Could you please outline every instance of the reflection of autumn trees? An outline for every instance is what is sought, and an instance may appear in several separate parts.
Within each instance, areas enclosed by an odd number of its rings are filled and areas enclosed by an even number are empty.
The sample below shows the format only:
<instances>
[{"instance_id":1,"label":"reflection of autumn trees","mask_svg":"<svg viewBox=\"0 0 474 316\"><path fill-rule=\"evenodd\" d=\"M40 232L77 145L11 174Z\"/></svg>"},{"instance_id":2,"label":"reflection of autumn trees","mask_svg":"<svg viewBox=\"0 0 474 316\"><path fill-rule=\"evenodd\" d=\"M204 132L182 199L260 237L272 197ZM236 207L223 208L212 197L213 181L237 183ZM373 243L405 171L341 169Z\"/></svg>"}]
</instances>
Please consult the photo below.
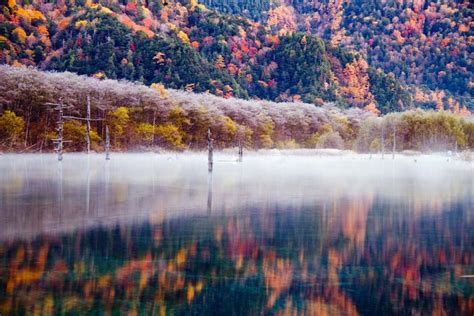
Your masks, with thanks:
<instances>
[{"instance_id":1,"label":"reflection of autumn trees","mask_svg":"<svg viewBox=\"0 0 474 316\"><path fill-rule=\"evenodd\" d=\"M120 240L111 242L105 241L105 248L96 245L100 237L94 238L93 233L80 233L60 239L53 238L49 240L11 244L2 255L8 257L8 265L1 275L5 275L5 292L1 294L2 300L1 311L9 312L19 310L44 312L59 311L66 312L71 310L90 311L98 308L111 312L118 309L127 308L134 310L133 306L145 298L152 300L150 311L166 311L165 301L166 297L174 297L176 305L190 303L202 290L204 285L202 280L190 280L183 272L188 259L196 255L196 247L183 248L171 253L161 253L159 257L148 249L135 250L132 244L130 231L124 230L119 232L107 232L102 237ZM125 247L125 251L121 253L113 252L118 247ZM153 238L147 246L156 245L157 238ZM61 298L51 302L53 296L62 293ZM38 311L37 306L45 306ZM46 288L46 293L42 292Z\"/></svg>"},{"instance_id":2,"label":"reflection of autumn trees","mask_svg":"<svg viewBox=\"0 0 474 316\"><path fill-rule=\"evenodd\" d=\"M469 205L444 205L444 212L426 213L413 213L414 203L396 204L368 195L360 199L334 198L334 202L305 209L297 208L243 213L213 218L186 218L108 229L99 228L60 236L44 236L32 241L7 242L0 245L1 264L0 269L0 312L61 312L74 311L91 312L100 310L157 313L205 313L212 310L219 313L238 312L244 314L276 313L283 316L301 313L327 315L340 314L355 315L369 311L381 314L406 312L447 314L468 312L472 307L472 300L467 295L470 284L458 278L473 261L472 236L467 229L473 226L469 216Z\"/></svg>"},{"instance_id":3,"label":"reflection of autumn trees","mask_svg":"<svg viewBox=\"0 0 474 316\"><path fill-rule=\"evenodd\" d=\"M396 301L404 301L406 307L416 308L418 302L429 297L433 306L417 307L425 313L432 311L436 314L450 314L449 305L457 305L457 311L467 312L471 307L472 301L465 298L459 289L460 277L465 266L471 265L473 261L472 246L465 246L472 244L472 238L466 230L471 224L467 212L469 208L454 206L451 213L432 216L416 216L417 220L412 222L403 219L396 215L397 209L392 206L387 206L387 220L379 222L377 229L372 230L373 223L368 224L368 230L366 248L363 260L373 264L378 263L381 267L381 279L374 278L366 281L364 286L373 286L375 279L380 289L379 297L388 297ZM391 282L391 287L383 286L383 282ZM408 209L406 213L411 215L413 210ZM404 242L399 242L402 237ZM403 308L399 307L398 312Z\"/></svg>"}]
</instances>

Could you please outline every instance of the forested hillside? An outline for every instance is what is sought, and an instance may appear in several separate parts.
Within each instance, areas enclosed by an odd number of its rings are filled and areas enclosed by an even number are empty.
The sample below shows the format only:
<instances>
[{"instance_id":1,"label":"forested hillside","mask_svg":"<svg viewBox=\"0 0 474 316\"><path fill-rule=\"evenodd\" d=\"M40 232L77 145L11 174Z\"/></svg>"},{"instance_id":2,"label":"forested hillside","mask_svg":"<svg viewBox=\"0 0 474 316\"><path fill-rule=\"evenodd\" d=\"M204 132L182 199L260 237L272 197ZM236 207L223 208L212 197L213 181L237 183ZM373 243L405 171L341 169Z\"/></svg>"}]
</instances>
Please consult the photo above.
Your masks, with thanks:
<instances>
[{"instance_id":1,"label":"forested hillside","mask_svg":"<svg viewBox=\"0 0 474 316\"><path fill-rule=\"evenodd\" d=\"M472 10L467 3L426 4L422 1L411 4L347 1L312 2L308 1L279 2L235 0L218 1L110 0L66 0L53 2L2 0L0 4L0 64L35 66L45 70L69 71L104 78L138 81L148 85L161 83L165 87L197 92L208 92L222 97L257 98L283 102L299 100L317 105L332 102L341 107L358 107L376 113L386 113L415 107L444 109L464 113L473 108L472 97ZM215 12L210 8L241 14L241 16Z\"/></svg>"},{"instance_id":2,"label":"forested hillside","mask_svg":"<svg viewBox=\"0 0 474 316\"><path fill-rule=\"evenodd\" d=\"M285 102L299 100L321 106L324 102L334 102L341 107L355 106L375 113L406 109L414 106L433 107L429 102L414 103L413 93L393 76L370 66L361 54L337 47L315 35L298 32L273 32L271 28L245 18L217 13L194 1L119 1L115 0L87 1L61 1L55 2L2 0L1 4L0 25L0 62L17 66L35 66L45 70L71 71L80 74L92 75L97 78L124 79L141 82L147 85L161 84L168 88L183 89L196 92L207 92L224 97L254 98Z\"/></svg>"},{"instance_id":3,"label":"forested hillside","mask_svg":"<svg viewBox=\"0 0 474 316\"><path fill-rule=\"evenodd\" d=\"M399 0L384 1L372 0L324 0L320 1L302 0L263 0L259 1L249 0L202 0L208 7L230 13L247 16L268 25L275 32L282 34L300 31L318 35L333 45L355 50L363 54L371 67L383 69L387 73L393 74L397 79L413 87L415 95L415 103L429 103L433 106L455 109L459 107L458 102L473 107L474 84L473 69L473 28L474 6L472 1L439 1L433 2L422 0L407 1Z\"/></svg>"}]
</instances>

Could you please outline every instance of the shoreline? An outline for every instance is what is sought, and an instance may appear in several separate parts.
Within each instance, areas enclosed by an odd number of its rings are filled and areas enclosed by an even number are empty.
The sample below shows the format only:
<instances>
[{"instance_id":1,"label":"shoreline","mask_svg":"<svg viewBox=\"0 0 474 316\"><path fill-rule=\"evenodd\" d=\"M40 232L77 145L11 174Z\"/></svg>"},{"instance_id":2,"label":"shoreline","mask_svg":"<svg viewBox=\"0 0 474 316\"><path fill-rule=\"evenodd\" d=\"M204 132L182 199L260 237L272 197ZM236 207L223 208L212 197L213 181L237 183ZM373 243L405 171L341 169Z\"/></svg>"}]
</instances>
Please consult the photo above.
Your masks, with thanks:
<instances>
[{"instance_id":1,"label":"shoreline","mask_svg":"<svg viewBox=\"0 0 474 316\"><path fill-rule=\"evenodd\" d=\"M437 161L441 163L457 162L469 165L472 165L474 161L474 151L446 152L429 152L407 151L398 152L393 156L391 152L385 152L383 156L380 152L376 153L360 153L350 150L324 149L265 149L259 150L244 151L243 162L245 164L246 159L273 159L278 158L283 159L287 159L319 160L328 161L351 160L355 162L369 161L392 162L414 162ZM125 152L110 152L110 160L115 161L114 157L123 160L128 158L141 157L148 159L152 159L160 157L165 157L169 160L176 160L187 157L198 157L203 160L208 160L208 151L127 151ZM239 164L238 148L214 151L214 163L234 163ZM11 159L14 157L42 157L53 160L57 160L57 154L53 152L33 153L22 153L8 152L6 153L0 153L0 160L5 159ZM63 153L63 161L67 161L68 157L74 160L90 157L94 160L102 160L106 161L106 152L94 152L92 151L89 156L86 152L69 152Z\"/></svg>"},{"instance_id":2,"label":"shoreline","mask_svg":"<svg viewBox=\"0 0 474 316\"><path fill-rule=\"evenodd\" d=\"M322 149L296 148L290 149L252 149L250 150L244 149L244 155L280 155L303 156L340 156L355 155L362 156L366 155L381 156L382 152L358 152L353 150L324 148ZM405 150L395 152L395 156L429 156L431 155L453 157L465 155L474 155L474 150L462 150L455 152L451 150L443 151L427 151ZM175 155L192 154L207 154L207 150L189 150L179 151L169 150L151 149L149 150L110 151L110 154L153 154L162 155L171 154ZM57 154L53 151L36 152L24 151L0 151L0 156L5 155L46 155ZM227 155L238 154L238 147L213 150L215 154L222 154ZM68 155L75 154L73 155L88 154L84 151L72 151L70 152L64 151L63 154ZM96 155L106 154L102 151L91 151L91 154ZM387 151L383 154L386 157L392 156L392 151Z\"/></svg>"}]
</instances>

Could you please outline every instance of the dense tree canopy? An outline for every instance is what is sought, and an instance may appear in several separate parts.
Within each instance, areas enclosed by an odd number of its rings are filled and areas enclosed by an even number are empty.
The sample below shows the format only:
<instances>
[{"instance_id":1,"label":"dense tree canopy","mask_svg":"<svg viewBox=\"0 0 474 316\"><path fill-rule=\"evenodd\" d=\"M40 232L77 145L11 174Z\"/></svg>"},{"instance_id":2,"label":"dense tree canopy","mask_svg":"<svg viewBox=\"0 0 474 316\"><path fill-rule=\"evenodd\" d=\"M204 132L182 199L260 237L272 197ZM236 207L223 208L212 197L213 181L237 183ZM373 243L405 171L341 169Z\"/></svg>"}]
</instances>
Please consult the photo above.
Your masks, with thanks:
<instances>
[{"instance_id":1,"label":"dense tree canopy","mask_svg":"<svg viewBox=\"0 0 474 316\"><path fill-rule=\"evenodd\" d=\"M415 86L425 85L432 90L442 89L447 94L452 94L464 104L473 109L474 83L472 57L472 46L474 7L471 1L393 1L361 0L341 1L327 0L317 1L295 0L290 1L280 0L264 0L260 1L248 0L201 0L205 5L223 12L246 16L268 25L277 31L286 30L297 30L319 35L333 45L353 49L363 54L371 67L382 69L404 83Z\"/></svg>"},{"instance_id":2,"label":"dense tree canopy","mask_svg":"<svg viewBox=\"0 0 474 316\"><path fill-rule=\"evenodd\" d=\"M301 17L310 10L295 1L294 7L268 8L268 22L259 23L240 16L227 15L210 10L197 1L152 1L87 0L52 3L27 2L1 3L0 24L0 62L12 65L30 65L49 70L69 71L104 78L139 81L147 85L158 83L170 88L199 92L207 92L224 97L254 98L281 101L301 100L318 105L331 100L343 107L355 106L374 112L398 111L415 106L428 108L438 106L438 99L444 108L454 111L468 110L470 97L456 92L433 91L420 86L416 90L401 83L400 73L366 58L364 49L360 53L344 48L344 41L335 40L343 24L334 22L331 26L335 34L317 33L312 19L308 30L301 26ZM264 0L251 5L241 0L238 4L241 8L263 5L266 9ZM413 101L415 93L424 96ZM257 18L254 13L248 13L250 17Z\"/></svg>"}]
</instances>

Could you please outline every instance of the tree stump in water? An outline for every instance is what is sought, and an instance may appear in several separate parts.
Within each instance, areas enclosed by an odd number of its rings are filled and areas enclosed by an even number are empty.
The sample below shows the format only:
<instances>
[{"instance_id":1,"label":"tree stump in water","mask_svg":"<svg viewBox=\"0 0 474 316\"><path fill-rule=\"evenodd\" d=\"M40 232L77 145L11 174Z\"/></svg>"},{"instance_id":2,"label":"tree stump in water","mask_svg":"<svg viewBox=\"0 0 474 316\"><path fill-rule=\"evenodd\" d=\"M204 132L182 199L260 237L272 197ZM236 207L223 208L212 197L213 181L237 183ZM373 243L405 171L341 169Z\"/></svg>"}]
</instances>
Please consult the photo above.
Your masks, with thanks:
<instances>
[{"instance_id":1,"label":"tree stump in water","mask_svg":"<svg viewBox=\"0 0 474 316\"><path fill-rule=\"evenodd\" d=\"M212 172L213 170L213 140L211 137L211 132L209 128L208 130L208 172Z\"/></svg>"},{"instance_id":2,"label":"tree stump in water","mask_svg":"<svg viewBox=\"0 0 474 316\"><path fill-rule=\"evenodd\" d=\"M243 161L243 146L241 141L239 139L239 145L238 143L239 149L238 154L239 158L238 156L238 161L241 162Z\"/></svg>"},{"instance_id":3,"label":"tree stump in water","mask_svg":"<svg viewBox=\"0 0 474 316\"><path fill-rule=\"evenodd\" d=\"M110 160L110 140L109 129L107 125L106 128L106 137L105 148L106 156L106 160Z\"/></svg>"}]
</instances>

